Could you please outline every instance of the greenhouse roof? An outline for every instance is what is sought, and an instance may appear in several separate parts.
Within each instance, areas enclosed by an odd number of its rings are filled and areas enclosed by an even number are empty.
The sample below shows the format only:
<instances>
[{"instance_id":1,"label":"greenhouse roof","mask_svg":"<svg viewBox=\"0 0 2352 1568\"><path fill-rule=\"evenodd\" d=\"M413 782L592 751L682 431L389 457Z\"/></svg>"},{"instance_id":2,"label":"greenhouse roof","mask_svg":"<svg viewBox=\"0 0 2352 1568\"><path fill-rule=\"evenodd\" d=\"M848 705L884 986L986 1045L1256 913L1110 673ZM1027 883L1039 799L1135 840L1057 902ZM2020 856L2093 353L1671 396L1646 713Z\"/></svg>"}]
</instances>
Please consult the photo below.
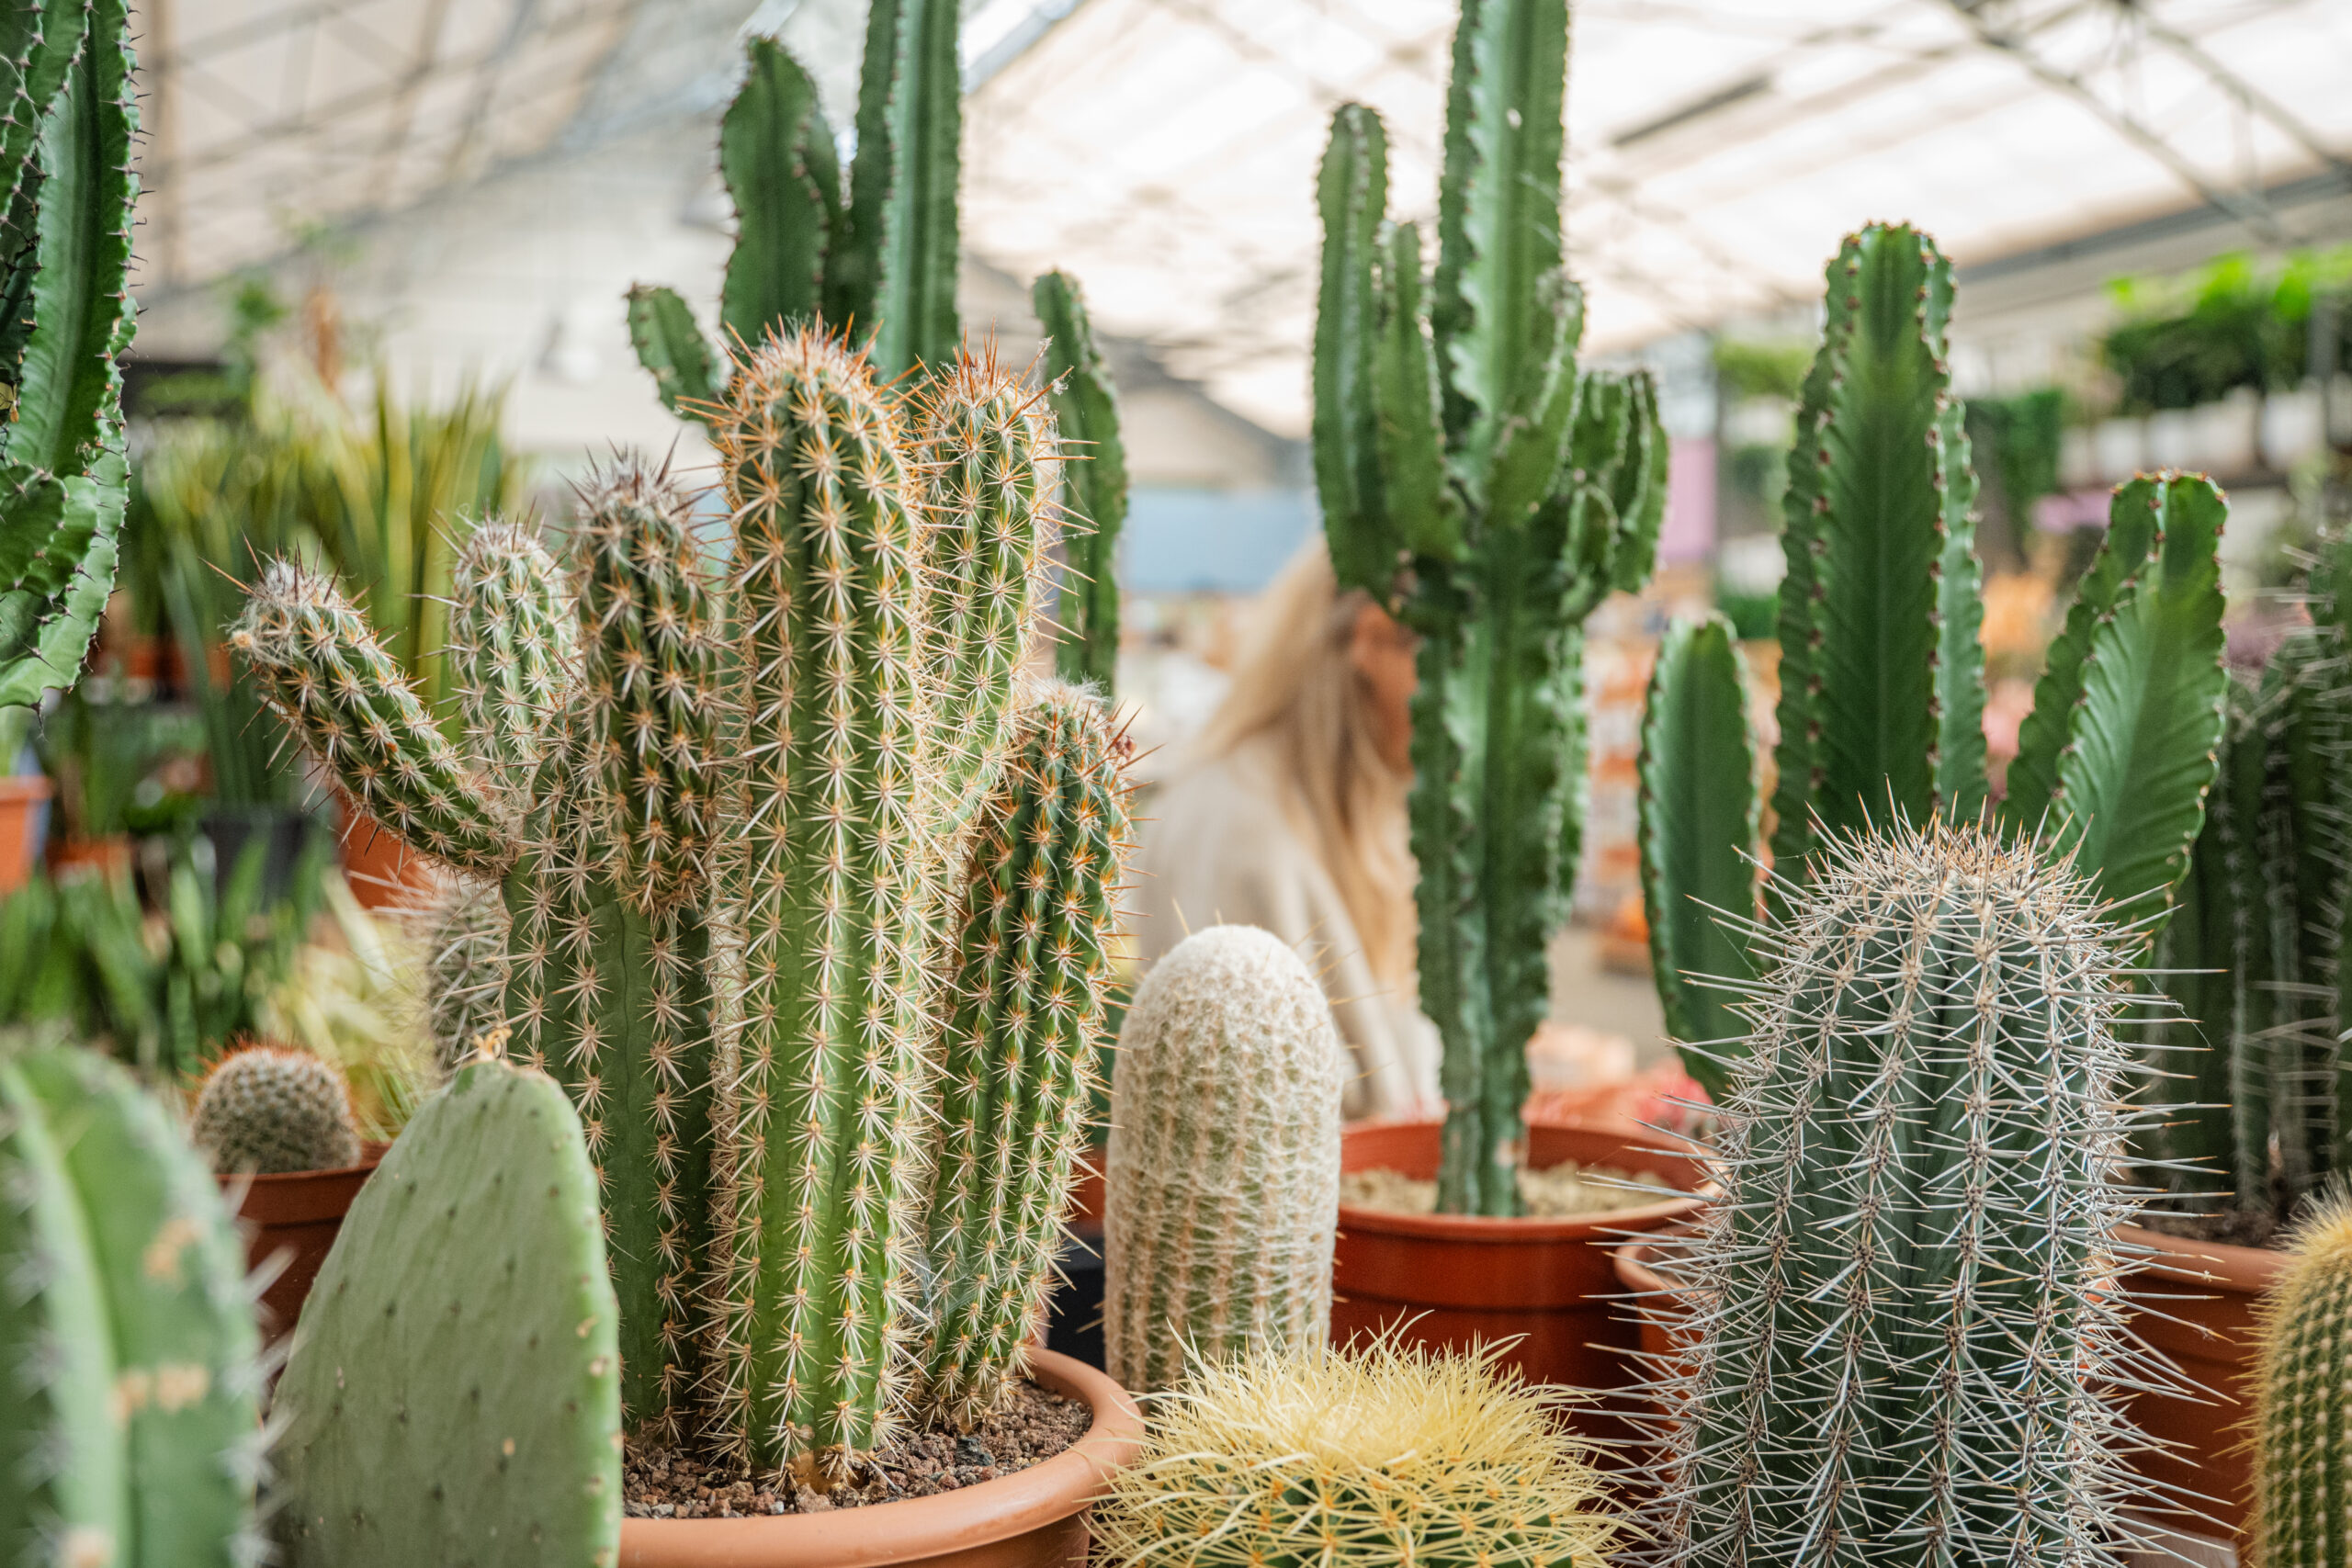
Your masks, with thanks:
<instances>
[{"instance_id":1,"label":"greenhouse roof","mask_svg":"<svg viewBox=\"0 0 2352 1568\"><path fill-rule=\"evenodd\" d=\"M1606 351L1809 300L1838 234L1872 217L1917 220L1963 264L1984 262L2189 208L2219 216L2217 247L2321 238L2344 207L2307 199L2352 188L2352 0L1580 0L1570 90L1569 247L1590 298L1589 343ZM1154 347L1170 369L1276 432L1301 433L1318 232L1311 185L1331 109L1352 98L1379 108L1392 135L1392 200L1399 217L1429 216L1454 0L966 0L967 244L978 259L1019 278L1057 265L1083 277L1101 325ZM190 285L283 248L288 227L394 211L481 172L592 148L616 128L711 110L724 97L737 33L856 4L844 0L159 0L149 7L144 288ZM818 72L839 93L853 51Z\"/></svg>"}]
</instances>

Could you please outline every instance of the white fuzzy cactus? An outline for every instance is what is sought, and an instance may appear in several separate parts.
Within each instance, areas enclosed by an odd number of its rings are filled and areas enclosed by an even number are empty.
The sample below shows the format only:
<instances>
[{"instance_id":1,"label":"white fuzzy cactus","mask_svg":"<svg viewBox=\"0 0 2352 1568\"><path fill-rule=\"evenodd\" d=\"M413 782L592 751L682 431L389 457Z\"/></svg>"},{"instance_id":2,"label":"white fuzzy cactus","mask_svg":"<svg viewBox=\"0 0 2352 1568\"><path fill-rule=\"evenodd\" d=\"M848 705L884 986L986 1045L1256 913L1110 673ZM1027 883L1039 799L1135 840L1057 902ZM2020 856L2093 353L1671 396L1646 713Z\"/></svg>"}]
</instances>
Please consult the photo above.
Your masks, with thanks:
<instances>
[{"instance_id":1,"label":"white fuzzy cactus","mask_svg":"<svg viewBox=\"0 0 2352 1568\"><path fill-rule=\"evenodd\" d=\"M1340 1106L1348 1066L1324 994L1301 957L1269 931L1222 925L1197 932L1165 955L1142 982L1123 1026L1114 1068L1107 1179L1105 1335L1109 1371L1126 1387L1144 1393L1171 1387L1183 1375L1188 1356L1221 1360L1249 1349L1308 1349L1328 1338L1340 1168Z\"/></svg>"}]
</instances>

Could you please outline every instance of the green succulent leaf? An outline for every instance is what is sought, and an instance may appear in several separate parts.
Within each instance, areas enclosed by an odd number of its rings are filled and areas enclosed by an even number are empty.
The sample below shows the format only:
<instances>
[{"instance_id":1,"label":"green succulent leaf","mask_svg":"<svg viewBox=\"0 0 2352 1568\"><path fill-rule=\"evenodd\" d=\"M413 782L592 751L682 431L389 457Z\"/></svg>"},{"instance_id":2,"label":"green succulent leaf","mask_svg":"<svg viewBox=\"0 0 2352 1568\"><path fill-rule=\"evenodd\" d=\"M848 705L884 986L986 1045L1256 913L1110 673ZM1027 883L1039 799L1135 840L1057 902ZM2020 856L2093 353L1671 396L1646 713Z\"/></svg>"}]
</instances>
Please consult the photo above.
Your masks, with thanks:
<instances>
[{"instance_id":1,"label":"green succulent leaf","mask_svg":"<svg viewBox=\"0 0 2352 1568\"><path fill-rule=\"evenodd\" d=\"M659 395L672 413L707 423L724 389L719 369L725 356L715 351L695 322L692 310L675 291L666 287L637 286L628 295L628 317L631 337L641 365L653 375Z\"/></svg>"}]
</instances>

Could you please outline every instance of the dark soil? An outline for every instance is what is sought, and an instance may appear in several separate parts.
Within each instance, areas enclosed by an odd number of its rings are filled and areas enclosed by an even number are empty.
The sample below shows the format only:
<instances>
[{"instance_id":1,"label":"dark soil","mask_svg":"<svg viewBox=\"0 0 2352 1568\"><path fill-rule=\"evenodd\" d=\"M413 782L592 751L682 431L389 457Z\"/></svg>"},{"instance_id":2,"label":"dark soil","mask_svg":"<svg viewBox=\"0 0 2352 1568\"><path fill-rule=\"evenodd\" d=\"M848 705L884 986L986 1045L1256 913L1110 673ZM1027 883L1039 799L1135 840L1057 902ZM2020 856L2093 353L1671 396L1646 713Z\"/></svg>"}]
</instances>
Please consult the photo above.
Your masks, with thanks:
<instances>
[{"instance_id":1,"label":"dark soil","mask_svg":"<svg viewBox=\"0 0 2352 1568\"><path fill-rule=\"evenodd\" d=\"M1051 1459L1075 1444L1091 1424L1086 1403L1051 1393L1024 1380L1014 1383L1003 1408L969 1434L910 1429L886 1446L853 1482L822 1494L797 1484L788 1473L756 1476L732 1472L675 1451L643 1447L632 1438L624 1450L625 1514L630 1517L727 1518L827 1511L930 1495L1000 1478Z\"/></svg>"},{"instance_id":2,"label":"dark soil","mask_svg":"<svg viewBox=\"0 0 2352 1568\"><path fill-rule=\"evenodd\" d=\"M2177 1240L2220 1244L2265 1249L2283 1239L2274 1213L2239 1211L2214 1214L2184 1214L2174 1213L2143 1212L2134 1222L2143 1228Z\"/></svg>"}]
</instances>

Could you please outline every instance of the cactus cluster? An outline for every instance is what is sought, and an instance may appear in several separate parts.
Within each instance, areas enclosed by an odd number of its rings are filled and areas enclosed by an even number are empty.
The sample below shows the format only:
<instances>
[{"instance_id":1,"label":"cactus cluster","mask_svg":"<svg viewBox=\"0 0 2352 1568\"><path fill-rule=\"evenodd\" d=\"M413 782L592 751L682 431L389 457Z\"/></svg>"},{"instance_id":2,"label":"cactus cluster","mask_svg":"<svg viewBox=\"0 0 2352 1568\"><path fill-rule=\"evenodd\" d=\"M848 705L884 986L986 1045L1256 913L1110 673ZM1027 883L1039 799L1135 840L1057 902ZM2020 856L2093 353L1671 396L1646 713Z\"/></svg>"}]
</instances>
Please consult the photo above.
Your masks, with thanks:
<instances>
[{"instance_id":1,"label":"cactus cluster","mask_svg":"<svg viewBox=\"0 0 2352 1568\"><path fill-rule=\"evenodd\" d=\"M1828 267L1825 338L1804 384L1790 470L1780 609L1781 688L1769 852L1775 877L1760 893L1777 908L1813 877L1820 844L1875 823L1974 820L1988 814L2007 833L2070 853L2096 893L2125 910L2143 942L2160 928L2199 833L2215 773L2225 687L2218 544L2226 508L2218 489L2200 476L2143 476L2116 491L2107 536L2051 649L1998 808L1990 807L1983 730L1982 571L1973 546L1975 480L1945 356L1951 270L1928 236L1903 225L1871 225L1849 237ZM1671 633L1654 676L1642 776L1643 874L1660 996L1692 1076L1720 1097L1744 1044L1729 997L1758 970L1736 928L1758 911L1754 864L1764 856L1738 662L1719 629ZM1690 984L1690 975L1710 975L1724 989Z\"/></svg>"},{"instance_id":2,"label":"cactus cluster","mask_svg":"<svg viewBox=\"0 0 2352 1568\"><path fill-rule=\"evenodd\" d=\"M136 329L126 281L138 176L130 170L138 118L125 0L21 0L0 21L0 91L10 102L0 126L0 707L37 706L45 689L74 684L113 585L129 488L119 362Z\"/></svg>"},{"instance_id":3,"label":"cactus cluster","mask_svg":"<svg viewBox=\"0 0 2352 1568\"><path fill-rule=\"evenodd\" d=\"M2256 1477L2251 1561L2264 1568L2346 1568L2352 1563L2352 1190L2341 1189L2305 1220L2293 1241L2295 1258L2288 1273L2263 1303L2253 1422Z\"/></svg>"},{"instance_id":4,"label":"cactus cluster","mask_svg":"<svg viewBox=\"0 0 2352 1568\"><path fill-rule=\"evenodd\" d=\"M577 1116L561 1089L543 1075L490 1060L469 1065L418 1114L353 1204L300 1320L275 1404L286 1426L274 1455L279 1476L273 1529L288 1568L409 1568L427 1562L500 1562L609 1565L616 1562L621 1513L621 1426L616 1306L597 1213L596 1184ZM467 1341L495 1349L467 1356L452 1348Z\"/></svg>"},{"instance_id":5,"label":"cactus cluster","mask_svg":"<svg viewBox=\"0 0 2352 1568\"><path fill-rule=\"evenodd\" d=\"M2124 1336L2115 1230L2133 1203L2116 1169L2134 1112L2123 1105L2132 1054L2116 1032L2136 1005L2125 960L2133 938L2108 917L2088 877L1986 829L1934 822L1871 837L1817 839L1804 885L1776 889L1785 908L1754 940L1765 966L1748 1004L1755 1030L1721 1103L1723 1134L1711 1163L1724 1191L1675 1269L1696 1303L1689 1363L1652 1390L1671 1415L1659 1496L1647 1521L1664 1564L1922 1562L2114 1564L2117 1507L2134 1496L2114 1391L2168 1381Z\"/></svg>"},{"instance_id":6,"label":"cactus cluster","mask_svg":"<svg viewBox=\"0 0 2352 1568\"><path fill-rule=\"evenodd\" d=\"M1325 238L1314 356L1314 452L1328 544L1340 581L1389 604L1420 637L1409 815L1419 880L1420 1002L1443 1036L1444 1138L1439 1206L1447 1213L1513 1214L1520 1203L1516 1168L1528 1082L1524 1046L1549 1010L1545 943L1566 914L1580 854L1583 800L1582 625L1610 592L1636 590L1650 575L1663 514L1668 452L1650 378L1577 370L1582 296L1563 272L1560 214L1567 13L1564 0L1489 0L1465 8L1453 39L1434 274L1426 276L1418 227L1386 220L1386 134L1377 115L1359 104L1338 109L1317 183Z\"/></svg>"},{"instance_id":7,"label":"cactus cluster","mask_svg":"<svg viewBox=\"0 0 2352 1568\"><path fill-rule=\"evenodd\" d=\"M332 584L271 568L232 637L294 730L382 824L464 876L499 886L508 923L494 1022L514 1055L553 1075L576 1105L598 1179L618 1309L622 1399L631 1431L826 1483L879 1444L911 1402L961 1425L984 1415L1013 1369L1043 1292L1070 1174L1071 1103L1102 1023L1113 902L1128 831L1117 742L1093 696L1020 682L1057 523L1059 447L1047 404L982 355L893 395L844 342L814 328L787 331L746 355L716 417L729 538L699 537L690 498L660 471L623 459L587 484L563 571L549 571L523 535L481 547L527 558L462 574L457 620L507 651L481 668L530 671L531 688L466 699L473 733L448 744Z\"/></svg>"},{"instance_id":8,"label":"cactus cluster","mask_svg":"<svg viewBox=\"0 0 2352 1568\"><path fill-rule=\"evenodd\" d=\"M1349 1065L1320 985L1297 953L1270 932L1251 927L1216 926L1194 933L1164 955L1143 979L1122 1026L1114 1069L1106 1185L1104 1329L1108 1370L1127 1388L1149 1393L1175 1386L1193 1359L1214 1363L1246 1351L1298 1352L1328 1340L1340 1172L1340 1106Z\"/></svg>"},{"instance_id":9,"label":"cactus cluster","mask_svg":"<svg viewBox=\"0 0 2352 1568\"><path fill-rule=\"evenodd\" d=\"M1205 1362L1159 1404L1144 1456L1114 1477L1094 1517L1098 1560L1114 1567L1253 1568L1265 1564L1478 1564L1487 1568L1600 1568L1618 1530L1608 1516L1588 1450L1560 1422L1556 1393L1523 1386L1515 1371L1496 1368L1497 1350L1470 1354L1408 1348L1385 1341L1359 1350L1312 1344Z\"/></svg>"},{"instance_id":10,"label":"cactus cluster","mask_svg":"<svg viewBox=\"0 0 2352 1568\"><path fill-rule=\"evenodd\" d=\"M212 1067L200 1085L191 1119L191 1137L220 1172L264 1175L344 1168L357 1164L361 1147L347 1082L336 1066L309 1051L254 1043L228 1054Z\"/></svg>"},{"instance_id":11,"label":"cactus cluster","mask_svg":"<svg viewBox=\"0 0 2352 1568\"><path fill-rule=\"evenodd\" d=\"M255 1408L264 1376L243 1247L210 1172L164 1109L96 1053L70 1048L0 1048L0 1562L143 1568L232 1568L261 1560L253 1507L265 1440Z\"/></svg>"}]
</instances>

